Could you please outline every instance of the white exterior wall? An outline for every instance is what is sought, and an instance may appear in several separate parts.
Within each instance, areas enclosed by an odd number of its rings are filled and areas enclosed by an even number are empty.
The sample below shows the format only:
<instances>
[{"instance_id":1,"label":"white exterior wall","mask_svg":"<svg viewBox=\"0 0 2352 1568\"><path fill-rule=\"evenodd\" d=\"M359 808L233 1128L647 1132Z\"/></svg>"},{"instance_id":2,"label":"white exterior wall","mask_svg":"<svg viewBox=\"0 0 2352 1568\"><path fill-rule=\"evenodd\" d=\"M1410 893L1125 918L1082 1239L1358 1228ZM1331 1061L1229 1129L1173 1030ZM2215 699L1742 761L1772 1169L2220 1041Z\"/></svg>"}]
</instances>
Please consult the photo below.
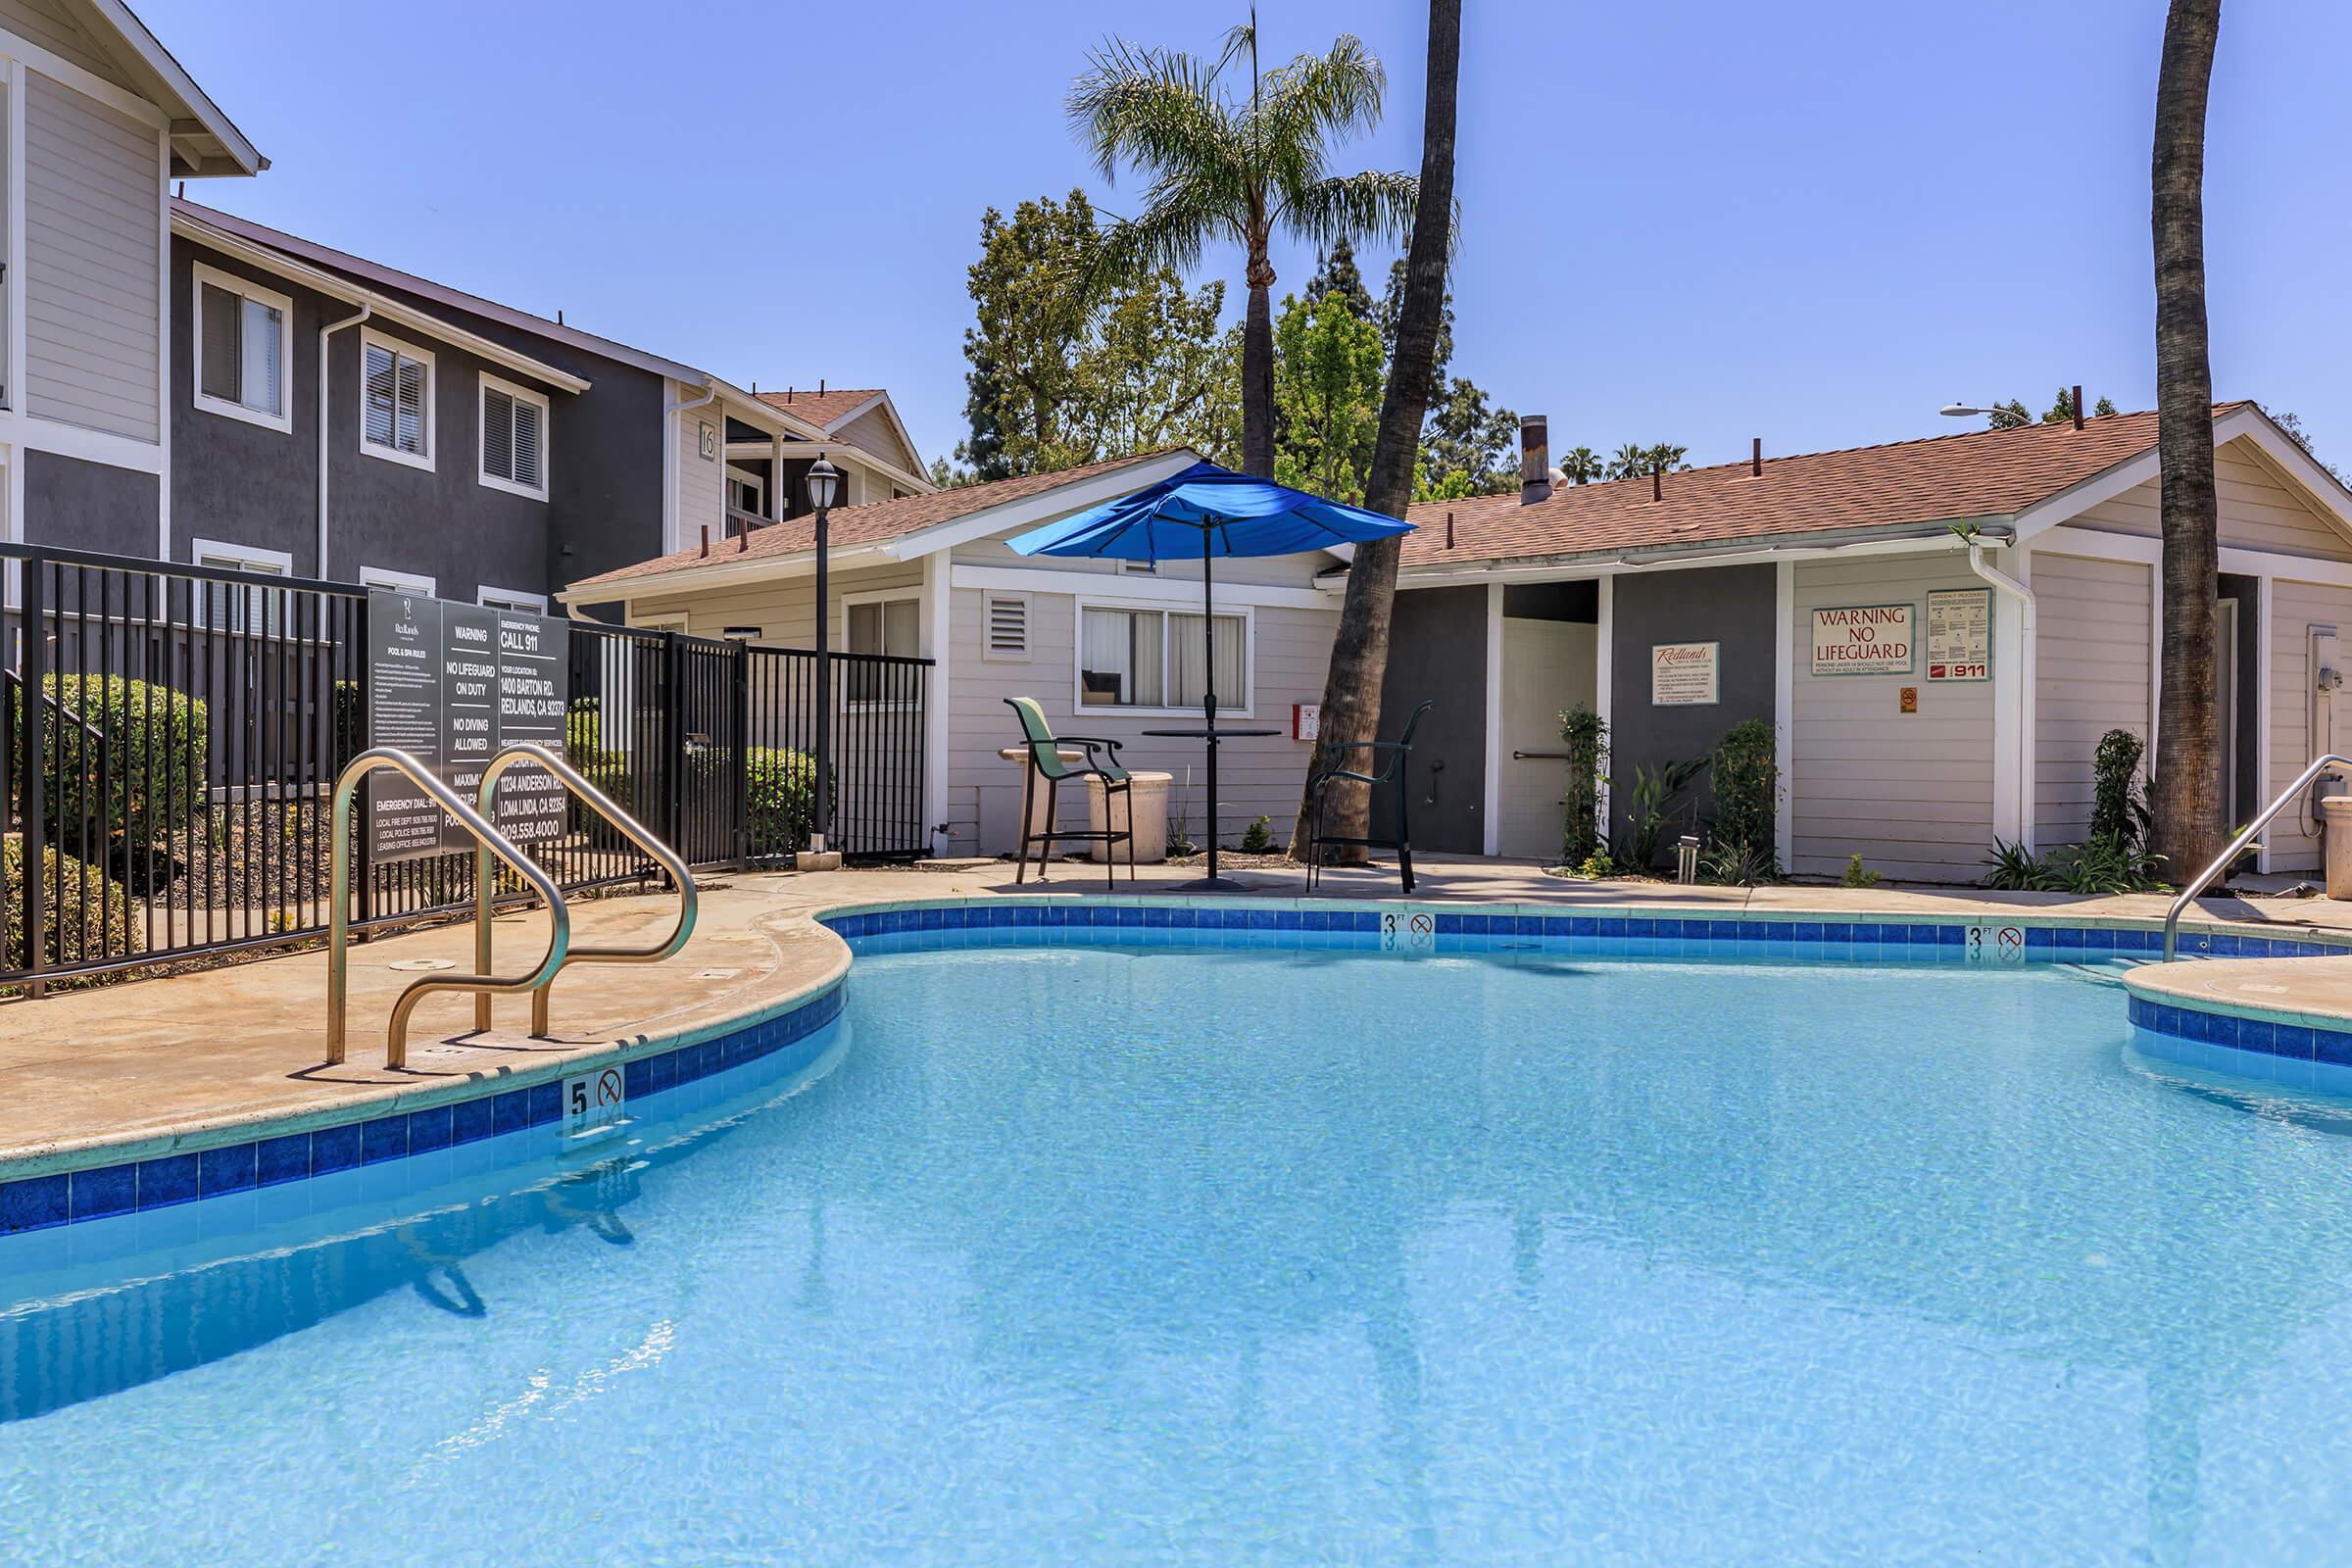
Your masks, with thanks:
<instances>
[{"instance_id":1,"label":"white exterior wall","mask_svg":"<svg viewBox=\"0 0 2352 1568\"><path fill-rule=\"evenodd\" d=\"M35 416L146 442L160 441L161 301L163 171L156 130L32 71L25 73L25 411Z\"/></svg>"},{"instance_id":2,"label":"white exterior wall","mask_svg":"<svg viewBox=\"0 0 2352 1568\"><path fill-rule=\"evenodd\" d=\"M2223 544L2278 554L2335 560L2345 559L2347 547L2343 536L2319 517L2282 483L2249 439L2241 437L2223 446L2216 453L2217 495ZM2069 526L2155 538L2161 535L2159 481L2152 479L2118 497L2094 506L2068 519Z\"/></svg>"},{"instance_id":3,"label":"white exterior wall","mask_svg":"<svg viewBox=\"0 0 2352 1568\"><path fill-rule=\"evenodd\" d=\"M1078 593L1029 592L1029 657L1014 662L982 658L984 589L952 590L952 687L947 800L935 818L949 822L951 853L1003 853L1014 849L1020 808L1021 768L996 755L1021 738L1005 698L1037 698L1057 734L1076 733L1121 741L1123 766L1172 773L1171 817L1183 810L1193 839L1205 842L1203 752L1200 742L1145 738L1141 730L1198 724L1198 717L1133 715L1102 708L1076 708ZM1327 611L1261 606L1250 609L1252 717L1232 717L1236 726L1278 728L1281 736L1231 741L1220 747L1221 842L1232 847L1254 817L1266 814L1277 843L1288 840L1313 746L1288 738L1291 706L1320 701L1339 616L1337 599ZM1082 794L1066 790L1062 821L1076 825L1086 810ZM1087 591L1090 602L1114 598L1114 583ZM1221 598L1220 612L1241 608Z\"/></svg>"},{"instance_id":4,"label":"white exterior wall","mask_svg":"<svg viewBox=\"0 0 2352 1568\"><path fill-rule=\"evenodd\" d=\"M2148 742L2153 703L2151 625L2155 596L2153 568L2140 563L2069 557L2036 550L2032 553L2033 589L2037 601L2035 749L2036 842L2041 849L2081 842L2088 835L2094 757L2100 738L2111 729L2126 728Z\"/></svg>"},{"instance_id":5,"label":"white exterior wall","mask_svg":"<svg viewBox=\"0 0 2352 1568\"><path fill-rule=\"evenodd\" d=\"M124 73L56 0L0 0L0 27L117 86L129 90L132 84Z\"/></svg>"},{"instance_id":6,"label":"white exterior wall","mask_svg":"<svg viewBox=\"0 0 2352 1568\"><path fill-rule=\"evenodd\" d=\"M714 552L722 542L725 514L724 413L718 400L698 407L676 410L672 415L672 479L676 492L676 548L695 548L708 525ZM711 425L715 444L711 458L702 456L700 432L703 423Z\"/></svg>"},{"instance_id":7,"label":"white exterior wall","mask_svg":"<svg viewBox=\"0 0 2352 1568\"><path fill-rule=\"evenodd\" d=\"M888 416L879 406L846 423L833 434L835 438L860 447L902 469L919 473L921 466L919 458L900 439Z\"/></svg>"},{"instance_id":8,"label":"white exterior wall","mask_svg":"<svg viewBox=\"0 0 2352 1568\"><path fill-rule=\"evenodd\" d=\"M2312 732L2314 674L2310 658L2310 631L2314 625L2332 627L2352 649L2352 588L2297 581L2281 577L2272 582L2270 764L2263 805L2292 782L2318 752ZM2320 841L2307 805L2297 804L2281 811L2267 835L2271 853L2269 868L2275 871L2314 870L2320 866ZM2338 726L2334 749L2344 752L2347 738Z\"/></svg>"},{"instance_id":9,"label":"white exterior wall","mask_svg":"<svg viewBox=\"0 0 2352 1568\"><path fill-rule=\"evenodd\" d=\"M1807 876L1838 876L1853 854L1890 879L1964 884L1982 879L1993 837L1993 716L1995 681L1929 683L1920 658L1908 675L1813 675L1811 654L1812 612L1814 609L1909 602L1917 630L1924 632L1925 596L1931 590L1986 588L1954 555L1891 556L1795 564L1791 659L1792 873ZM2015 609L1996 594L1991 609L1997 651L2000 624ZM1918 687L1919 712L1899 712L1900 688Z\"/></svg>"}]
</instances>

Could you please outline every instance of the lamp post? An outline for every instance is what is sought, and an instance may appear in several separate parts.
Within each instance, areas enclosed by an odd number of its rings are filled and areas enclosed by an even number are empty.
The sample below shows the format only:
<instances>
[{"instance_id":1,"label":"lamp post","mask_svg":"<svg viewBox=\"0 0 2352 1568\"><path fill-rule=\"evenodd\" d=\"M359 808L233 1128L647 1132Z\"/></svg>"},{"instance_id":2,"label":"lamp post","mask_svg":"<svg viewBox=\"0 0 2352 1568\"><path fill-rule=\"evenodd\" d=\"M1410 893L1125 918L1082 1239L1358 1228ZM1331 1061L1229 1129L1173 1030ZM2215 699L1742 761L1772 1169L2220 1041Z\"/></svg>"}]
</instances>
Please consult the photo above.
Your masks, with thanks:
<instances>
[{"instance_id":1,"label":"lamp post","mask_svg":"<svg viewBox=\"0 0 2352 1568\"><path fill-rule=\"evenodd\" d=\"M840 474L832 465L820 456L806 474L807 495L814 514L815 675L816 695L813 769L814 800L809 850L817 857L826 856L830 822L830 720L833 706L829 639L828 513L837 496Z\"/></svg>"}]
</instances>

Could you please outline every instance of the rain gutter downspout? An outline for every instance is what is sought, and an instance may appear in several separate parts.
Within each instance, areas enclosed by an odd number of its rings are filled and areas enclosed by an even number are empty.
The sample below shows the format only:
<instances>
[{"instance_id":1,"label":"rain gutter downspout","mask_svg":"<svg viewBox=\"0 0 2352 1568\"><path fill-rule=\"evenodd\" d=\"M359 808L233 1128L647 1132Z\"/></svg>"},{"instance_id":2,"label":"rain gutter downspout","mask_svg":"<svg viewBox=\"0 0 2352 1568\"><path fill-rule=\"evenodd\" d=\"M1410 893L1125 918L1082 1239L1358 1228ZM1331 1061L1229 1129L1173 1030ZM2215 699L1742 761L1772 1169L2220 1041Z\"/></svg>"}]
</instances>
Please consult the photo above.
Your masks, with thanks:
<instances>
[{"instance_id":1,"label":"rain gutter downspout","mask_svg":"<svg viewBox=\"0 0 2352 1568\"><path fill-rule=\"evenodd\" d=\"M1971 572L2019 605L2021 641L2019 660L2021 686L2018 710L2020 732L2016 767L2021 840L2030 853L2034 850L2034 774L2036 670L2036 600L2027 585L1994 567L1987 562L1984 546L1972 540L1966 550Z\"/></svg>"},{"instance_id":2,"label":"rain gutter downspout","mask_svg":"<svg viewBox=\"0 0 2352 1568\"><path fill-rule=\"evenodd\" d=\"M329 383L328 345L331 334L368 320L372 315L371 304L362 303L356 315L320 325L318 336L319 349L318 361L318 451L317 539L317 576L322 579L329 578Z\"/></svg>"}]
</instances>

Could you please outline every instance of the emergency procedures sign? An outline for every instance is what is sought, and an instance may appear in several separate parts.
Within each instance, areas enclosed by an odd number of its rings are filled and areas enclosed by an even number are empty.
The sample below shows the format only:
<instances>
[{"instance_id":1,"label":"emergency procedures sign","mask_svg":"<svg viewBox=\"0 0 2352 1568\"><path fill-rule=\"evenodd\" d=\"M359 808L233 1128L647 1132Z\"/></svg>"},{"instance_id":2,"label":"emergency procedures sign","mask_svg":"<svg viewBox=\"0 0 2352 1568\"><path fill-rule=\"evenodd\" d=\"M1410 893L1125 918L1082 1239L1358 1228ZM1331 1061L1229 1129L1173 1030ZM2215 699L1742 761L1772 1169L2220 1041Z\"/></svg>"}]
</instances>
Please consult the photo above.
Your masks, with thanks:
<instances>
[{"instance_id":1,"label":"emergency procedures sign","mask_svg":"<svg viewBox=\"0 0 2352 1568\"><path fill-rule=\"evenodd\" d=\"M370 744L409 751L466 801L473 801L485 766L502 746L533 739L561 752L564 739L568 657L567 622L549 616L462 605L412 594L378 591L369 595L370 658L368 703ZM472 850L472 837L403 774L380 768L369 777L369 854L380 861ZM557 838L564 832L567 800L561 782L534 764L510 769L501 779L493 822L511 839L524 846Z\"/></svg>"}]
</instances>

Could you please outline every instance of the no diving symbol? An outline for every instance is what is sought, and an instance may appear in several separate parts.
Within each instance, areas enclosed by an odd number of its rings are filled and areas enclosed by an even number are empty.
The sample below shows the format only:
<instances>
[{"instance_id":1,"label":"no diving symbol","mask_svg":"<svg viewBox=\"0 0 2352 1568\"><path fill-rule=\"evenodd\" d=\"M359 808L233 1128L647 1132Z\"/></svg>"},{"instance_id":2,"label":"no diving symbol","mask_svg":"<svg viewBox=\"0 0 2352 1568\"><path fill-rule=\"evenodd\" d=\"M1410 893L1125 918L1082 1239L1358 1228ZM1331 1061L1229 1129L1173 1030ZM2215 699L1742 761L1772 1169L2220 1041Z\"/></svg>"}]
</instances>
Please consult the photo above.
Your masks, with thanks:
<instances>
[{"instance_id":1,"label":"no diving symbol","mask_svg":"<svg viewBox=\"0 0 2352 1568\"><path fill-rule=\"evenodd\" d=\"M2025 934L2023 928L2013 925L2006 925L1998 928L1996 935L1996 952L2002 962L2015 961L2023 956L2025 946Z\"/></svg>"},{"instance_id":2,"label":"no diving symbol","mask_svg":"<svg viewBox=\"0 0 2352 1568\"><path fill-rule=\"evenodd\" d=\"M609 1067L600 1074L595 1087L595 1104L597 1109L619 1104L623 1098L623 1078L618 1068Z\"/></svg>"},{"instance_id":3,"label":"no diving symbol","mask_svg":"<svg viewBox=\"0 0 2352 1568\"><path fill-rule=\"evenodd\" d=\"M1410 919L1410 934L1417 943L1434 935L1435 931L1434 915L1424 911L1413 913Z\"/></svg>"}]
</instances>

